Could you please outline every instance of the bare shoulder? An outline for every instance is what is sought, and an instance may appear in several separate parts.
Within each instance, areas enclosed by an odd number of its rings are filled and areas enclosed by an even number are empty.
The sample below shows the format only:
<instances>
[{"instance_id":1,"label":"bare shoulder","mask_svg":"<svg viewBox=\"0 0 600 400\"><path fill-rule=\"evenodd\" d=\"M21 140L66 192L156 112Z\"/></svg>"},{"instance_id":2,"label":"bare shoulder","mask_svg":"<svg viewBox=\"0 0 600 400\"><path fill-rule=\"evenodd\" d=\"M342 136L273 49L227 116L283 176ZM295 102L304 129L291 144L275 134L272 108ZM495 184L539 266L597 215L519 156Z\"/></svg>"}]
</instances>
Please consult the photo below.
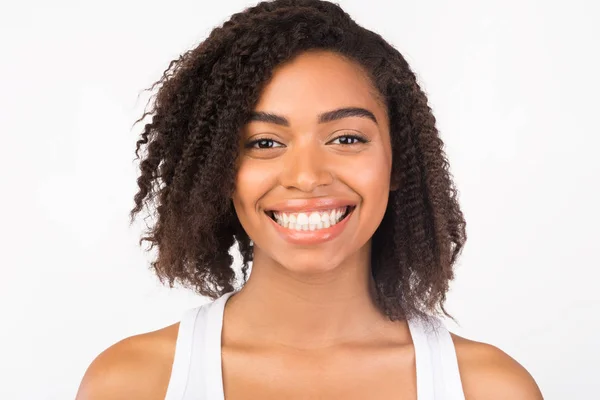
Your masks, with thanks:
<instances>
[{"instance_id":1,"label":"bare shoulder","mask_svg":"<svg viewBox=\"0 0 600 400\"><path fill-rule=\"evenodd\" d=\"M164 399L170 377L179 325L179 322L159 330L129 337L111 346L98 355L90 365L85 373L80 385L76 400L116 400L125 399L132 400L143 399L147 400Z\"/></svg>"},{"instance_id":2,"label":"bare shoulder","mask_svg":"<svg viewBox=\"0 0 600 400\"><path fill-rule=\"evenodd\" d=\"M473 341L451 333L455 346L462 383L466 399L490 399L539 400L543 398L539 388L531 374L520 364L507 354L498 348L489 344Z\"/></svg>"}]
</instances>

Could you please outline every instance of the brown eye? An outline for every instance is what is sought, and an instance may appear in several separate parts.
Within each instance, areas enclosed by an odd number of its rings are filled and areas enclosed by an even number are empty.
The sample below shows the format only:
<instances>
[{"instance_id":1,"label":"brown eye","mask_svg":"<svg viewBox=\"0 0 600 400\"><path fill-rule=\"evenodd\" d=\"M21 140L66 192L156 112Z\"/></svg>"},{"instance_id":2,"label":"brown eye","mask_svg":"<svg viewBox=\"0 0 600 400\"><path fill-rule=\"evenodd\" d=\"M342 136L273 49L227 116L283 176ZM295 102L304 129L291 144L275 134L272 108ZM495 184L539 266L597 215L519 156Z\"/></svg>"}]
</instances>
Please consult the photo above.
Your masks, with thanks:
<instances>
[{"instance_id":1,"label":"brown eye","mask_svg":"<svg viewBox=\"0 0 600 400\"><path fill-rule=\"evenodd\" d=\"M264 149L275 148L274 144L279 143L271 139L265 138L260 138L262 139L257 139L247 143L246 148L259 149Z\"/></svg>"},{"instance_id":2,"label":"brown eye","mask_svg":"<svg viewBox=\"0 0 600 400\"><path fill-rule=\"evenodd\" d=\"M361 136L355 135L343 135L334 139L332 142L338 141L340 142L335 144L347 145L351 145L359 143L365 143L369 141L365 138Z\"/></svg>"}]
</instances>

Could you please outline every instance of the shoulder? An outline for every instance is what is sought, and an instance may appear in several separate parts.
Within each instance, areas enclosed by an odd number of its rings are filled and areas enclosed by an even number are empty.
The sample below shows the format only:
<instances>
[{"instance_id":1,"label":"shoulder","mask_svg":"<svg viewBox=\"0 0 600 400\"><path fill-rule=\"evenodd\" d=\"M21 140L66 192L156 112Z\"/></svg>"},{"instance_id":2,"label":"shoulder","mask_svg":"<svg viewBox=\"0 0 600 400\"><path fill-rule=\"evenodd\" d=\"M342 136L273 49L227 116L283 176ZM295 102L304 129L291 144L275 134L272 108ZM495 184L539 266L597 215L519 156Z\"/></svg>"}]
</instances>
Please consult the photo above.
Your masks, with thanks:
<instances>
[{"instance_id":1,"label":"shoulder","mask_svg":"<svg viewBox=\"0 0 600 400\"><path fill-rule=\"evenodd\" d=\"M451 333L456 351L461 379L466 399L508 399L539 400L543 398L539 388L532 376L522 365L500 349L492 345L470 340Z\"/></svg>"},{"instance_id":2,"label":"shoulder","mask_svg":"<svg viewBox=\"0 0 600 400\"><path fill-rule=\"evenodd\" d=\"M88 368L81 382L76 400L115 400L126 399L130 400L143 399L147 400L164 399L170 377L179 326L179 322L159 330L129 337L109 347L96 357Z\"/></svg>"}]
</instances>

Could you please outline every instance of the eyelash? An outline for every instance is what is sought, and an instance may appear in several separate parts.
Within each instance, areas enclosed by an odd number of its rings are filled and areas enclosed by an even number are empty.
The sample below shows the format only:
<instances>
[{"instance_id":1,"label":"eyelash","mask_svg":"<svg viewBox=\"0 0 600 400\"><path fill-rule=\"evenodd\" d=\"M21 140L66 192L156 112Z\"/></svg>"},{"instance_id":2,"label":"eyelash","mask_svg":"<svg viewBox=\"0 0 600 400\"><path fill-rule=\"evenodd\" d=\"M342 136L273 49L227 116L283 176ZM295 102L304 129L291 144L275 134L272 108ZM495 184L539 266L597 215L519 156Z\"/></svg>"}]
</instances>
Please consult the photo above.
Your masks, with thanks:
<instances>
[{"instance_id":1,"label":"eyelash","mask_svg":"<svg viewBox=\"0 0 600 400\"><path fill-rule=\"evenodd\" d=\"M332 139L332 141L337 140L341 138L349 138L356 139L358 143L348 144L340 144L343 146L350 146L361 143L367 143L370 141L363 136L357 135L342 135ZM246 144L246 148L250 148L258 150L265 150L270 149L273 147L263 148L258 148L254 147L258 142L265 141L276 142L275 140L268 138L260 138L249 142Z\"/></svg>"}]
</instances>

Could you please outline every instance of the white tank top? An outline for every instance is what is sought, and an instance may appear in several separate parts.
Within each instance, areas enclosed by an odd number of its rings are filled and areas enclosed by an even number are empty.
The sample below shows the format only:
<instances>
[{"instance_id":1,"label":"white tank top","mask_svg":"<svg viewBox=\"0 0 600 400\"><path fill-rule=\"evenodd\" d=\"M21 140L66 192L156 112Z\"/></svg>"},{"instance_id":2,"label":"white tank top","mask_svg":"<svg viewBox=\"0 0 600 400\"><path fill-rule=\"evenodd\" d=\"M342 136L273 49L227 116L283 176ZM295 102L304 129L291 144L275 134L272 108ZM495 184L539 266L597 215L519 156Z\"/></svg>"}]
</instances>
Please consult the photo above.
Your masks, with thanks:
<instances>
[{"instance_id":1,"label":"white tank top","mask_svg":"<svg viewBox=\"0 0 600 400\"><path fill-rule=\"evenodd\" d=\"M187 311L180 323L171 375L165 400L224 400L221 352L221 336L225 303L235 291L225 294L214 301ZM409 320L409 328L414 343L416 363L417 393L418 400L464 400L464 396L453 342L448 331L439 319L431 317L431 321Z\"/></svg>"}]
</instances>

